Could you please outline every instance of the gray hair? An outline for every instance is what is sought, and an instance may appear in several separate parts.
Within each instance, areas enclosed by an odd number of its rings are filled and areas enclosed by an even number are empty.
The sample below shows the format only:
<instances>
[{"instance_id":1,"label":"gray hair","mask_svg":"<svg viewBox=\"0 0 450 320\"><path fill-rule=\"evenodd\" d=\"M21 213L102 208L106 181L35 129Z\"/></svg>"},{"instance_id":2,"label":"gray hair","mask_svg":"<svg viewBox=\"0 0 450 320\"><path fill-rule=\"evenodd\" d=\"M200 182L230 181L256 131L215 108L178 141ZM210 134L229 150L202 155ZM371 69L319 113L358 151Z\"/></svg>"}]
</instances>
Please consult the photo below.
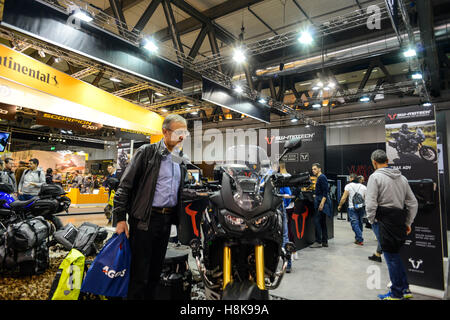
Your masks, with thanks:
<instances>
[{"instance_id":1,"label":"gray hair","mask_svg":"<svg viewBox=\"0 0 450 320\"><path fill-rule=\"evenodd\" d=\"M163 122L162 127L164 129L170 129L171 123L176 122L182 123L185 125L187 125L186 119L177 114L170 114L166 116Z\"/></svg>"},{"instance_id":2,"label":"gray hair","mask_svg":"<svg viewBox=\"0 0 450 320\"><path fill-rule=\"evenodd\" d=\"M372 160L380 164L383 164L388 162L388 158L385 151L380 149L376 149L371 155L371 160Z\"/></svg>"}]
</instances>

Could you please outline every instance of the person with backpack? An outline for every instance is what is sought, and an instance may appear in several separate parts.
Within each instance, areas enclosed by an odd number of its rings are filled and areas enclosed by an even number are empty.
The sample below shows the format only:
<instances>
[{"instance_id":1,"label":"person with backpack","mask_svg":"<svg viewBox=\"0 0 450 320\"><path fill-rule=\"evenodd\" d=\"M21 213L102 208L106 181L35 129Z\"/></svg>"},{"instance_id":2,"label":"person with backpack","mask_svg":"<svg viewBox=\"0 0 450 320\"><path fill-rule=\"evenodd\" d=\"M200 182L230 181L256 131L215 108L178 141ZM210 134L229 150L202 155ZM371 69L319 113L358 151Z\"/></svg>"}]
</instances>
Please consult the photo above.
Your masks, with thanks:
<instances>
[{"instance_id":1,"label":"person with backpack","mask_svg":"<svg viewBox=\"0 0 450 320\"><path fill-rule=\"evenodd\" d=\"M41 168L38 167L39 163L39 159L33 158L29 160L30 168L24 171L20 181L18 187L19 200L24 201L28 200L38 195L41 187L45 182L45 175Z\"/></svg>"},{"instance_id":2,"label":"person with backpack","mask_svg":"<svg viewBox=\"0 0 450 320\"><path fill-rule=\"evenodd\" d=\"M340 212L344 203L345 203L348 197L348 214L352 228L355 234L355 244L362 246L364 244L363 233L363 218L365 214L365 196L367 189L364 185L359 182L356 174L352 173L350 176L350 182L345 186L344 193L341 198L340 202L338 206L338 211Z\"/></svg>"},{"instance_id":3,"label":"person with backpack","mask_svg":"<svg viewBox=\"0 0 450 320\"><path fill-rule=\"evenodd\" d=\"M366 203L367 218L371 224L378 223L379 235L379 240L389 272L389 275L392 285L389 292L383 295L377 296L382 300L399 300L413 298L409 286L405 267L400 256L400 250L411 231L411 226L417 214L418 208L418 202L410 186L406 177L402 175L399 170L389 167L388 158L385 151L381 150L375 150L370 157L375 171L369 178L367 186Z\"/></svg>"}]
</instances>

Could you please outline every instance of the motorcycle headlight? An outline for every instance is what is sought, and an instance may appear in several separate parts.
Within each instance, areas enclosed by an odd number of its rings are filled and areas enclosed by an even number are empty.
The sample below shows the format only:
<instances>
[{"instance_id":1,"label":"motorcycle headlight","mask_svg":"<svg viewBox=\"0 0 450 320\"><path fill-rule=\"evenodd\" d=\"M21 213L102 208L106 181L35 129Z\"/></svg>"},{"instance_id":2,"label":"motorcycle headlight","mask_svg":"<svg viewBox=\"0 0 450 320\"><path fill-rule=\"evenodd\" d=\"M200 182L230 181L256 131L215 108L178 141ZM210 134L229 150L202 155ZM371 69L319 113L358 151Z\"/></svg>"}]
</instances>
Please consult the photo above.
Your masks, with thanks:
<instances>
[{"instance_id":1,"label":"motorcycle headlight","mask_svg":"<svg viewBox=\"0 0 450 320\"><path fill-rule=\"evenodd\" d=\"M224 219L226 223L229 228L234 230L241 231L245 230L247 227L246 223L245 223L244 219L241 218L230 214L227 212L225 212L224 215Z\"/></svg>"},{"instance_id":2,"label":"motorcycle headlight","mask_svg":"<svg viewBox=\"0 0 450 320\"><path fill-rule=\"evenodd\" d=\"M253 222L253 225L258 228L265 226L269 218L267 217L269 216L265 216L261 217L257 219Z\"/></svg>"}]
</instances>

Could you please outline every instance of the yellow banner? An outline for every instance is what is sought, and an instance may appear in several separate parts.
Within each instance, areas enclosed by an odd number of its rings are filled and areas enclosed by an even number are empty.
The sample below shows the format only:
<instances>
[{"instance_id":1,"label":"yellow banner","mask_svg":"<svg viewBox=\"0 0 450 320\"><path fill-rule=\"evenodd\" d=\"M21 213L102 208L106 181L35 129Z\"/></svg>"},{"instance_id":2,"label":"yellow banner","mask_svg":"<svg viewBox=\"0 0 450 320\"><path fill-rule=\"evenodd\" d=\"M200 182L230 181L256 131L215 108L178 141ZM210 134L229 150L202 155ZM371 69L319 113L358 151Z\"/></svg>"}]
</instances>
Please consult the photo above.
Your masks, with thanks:
<instances>
[{"instance_id":1,"label":"yellow banner","mask_svg":"<svg viewBox=\"0 0 450 320\"><path fill-rule=\"evenodd\" d=\"M163 118L157 114L120 98L102 90L94 86L72 77L32 58L0 44L0 76L40 91L72 102L92 109L94 114L98 114L98 112L136 124L135 128L129 126L125 129L141 131L157 134L161 134L161 130ZM62 110L58 114L73 117L73 110L66 110L67 114ZM103 122L101 118L94 118L89 120L107 125L111 125ZM33 101L30 101L30 108L33 108Z\"/></svg>"}]
</instances>

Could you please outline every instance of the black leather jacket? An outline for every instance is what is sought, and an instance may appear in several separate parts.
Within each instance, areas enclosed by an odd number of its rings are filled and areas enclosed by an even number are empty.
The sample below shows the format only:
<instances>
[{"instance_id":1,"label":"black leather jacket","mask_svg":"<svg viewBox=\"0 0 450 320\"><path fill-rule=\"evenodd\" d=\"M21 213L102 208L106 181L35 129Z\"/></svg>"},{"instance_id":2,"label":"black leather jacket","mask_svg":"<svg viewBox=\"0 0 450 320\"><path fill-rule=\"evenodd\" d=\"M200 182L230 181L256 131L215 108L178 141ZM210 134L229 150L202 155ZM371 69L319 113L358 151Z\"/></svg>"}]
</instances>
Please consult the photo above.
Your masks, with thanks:
<instances>
[{"instance_id":1,"label":"black leather jacket","mask_svg":"<svg viewBox=\"0 0 450 320\"><path fill-rule=\"evenodd\" d=\"M160 142L144 145L138 149L121 177L120 183L114 197L114 203L113 214L116 222L125 221L127 212L130 220L137 223L137 228L141 230L148 230L150 219L152 212L152 205L162 157L164 152L168 152L162 139ZM174 214L172 224L178 225L179 216L182 212L182 201L181 196L187 171L186 164L180 164L181 178L180 187L178 193L178 202L176 208L177 214ZM183 156L181 151L180 156Z\"/></svg>"}]
</instances>

